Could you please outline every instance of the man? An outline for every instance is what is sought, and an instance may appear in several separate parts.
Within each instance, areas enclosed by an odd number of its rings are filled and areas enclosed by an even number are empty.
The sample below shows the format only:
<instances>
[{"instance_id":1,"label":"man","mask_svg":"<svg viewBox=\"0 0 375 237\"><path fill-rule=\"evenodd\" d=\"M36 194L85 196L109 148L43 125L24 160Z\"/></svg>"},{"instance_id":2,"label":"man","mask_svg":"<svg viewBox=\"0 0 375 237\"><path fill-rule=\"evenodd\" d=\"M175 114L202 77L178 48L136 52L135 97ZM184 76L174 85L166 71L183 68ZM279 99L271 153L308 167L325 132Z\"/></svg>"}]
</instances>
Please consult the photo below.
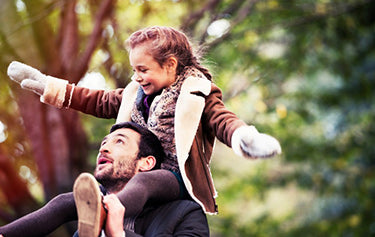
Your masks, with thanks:
<instances>
[{"instance_id":1,"label":"man","mask_svg":"<svg viewBox=\"0 0 375 237\"><path fill-rule=\"evenodd\" d=\"M128 218L125 222L128 229L123 232L123 214L125 210L118 208L118 199L114 194L123 188L130 179L139 172L146 172L152 169L160 167L161 160L164 155L159 141L152 133L136 124L128 122L119 124L113 126L109 135L104 138L100 148L94 175L109 195L103 198L103 202L108 211L106 223L104 230L108 236L135 236L154 236L162 234L166 236L209 236L207 220L198 204L188 200L181 200L161 205L146 207L144 211L133 220ZM98 185L86 174L78 178L74 187L74 194L77 206L74 202L73 193L60 194L40 209L9 224L0 228L0 232L4 237L23 236L44 236L50 233L62 224L69 221L77 219L77 211L79 222L79 230L82 237L91 231L90 227L85 229L85 225L92 226L93 232L97 232L93 226L98 226L100 221L101 200L98 199ZM88 202L94 202L93 208L89 205L83 205Z\"/></svg>"}]
</instances>

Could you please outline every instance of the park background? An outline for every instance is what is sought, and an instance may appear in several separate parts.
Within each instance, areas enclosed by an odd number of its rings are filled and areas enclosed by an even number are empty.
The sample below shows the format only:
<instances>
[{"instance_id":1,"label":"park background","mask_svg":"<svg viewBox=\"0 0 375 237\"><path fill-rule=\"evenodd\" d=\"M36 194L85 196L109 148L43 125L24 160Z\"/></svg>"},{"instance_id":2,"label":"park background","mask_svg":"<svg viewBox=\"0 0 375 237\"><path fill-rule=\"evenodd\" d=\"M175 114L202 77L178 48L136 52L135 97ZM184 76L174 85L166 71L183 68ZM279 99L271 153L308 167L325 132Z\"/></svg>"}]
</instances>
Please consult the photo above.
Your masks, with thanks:
<instances>
[{"instance_id":1,"label":"park background","mask_svg":"<svg viewBox=\"0 0 375 237\"><path fill-rule=\"evenodd\" d=\"M260 160L248 160L236 156L232 150L217 142L211 168L218 192L219 216L208 216L212 236L375 236L375 124L375 1L369 0L125 0L0 0L0 226L43 205L58 193L71 191L74 180L80 172L93 170L99 143L115 121L96 118L66 109L59 110L39 102L39 97L31 92L23 90L6 76L7 65L14 60L23 62L39 69L43 72L83 86L110 89L124 86L129 83L132 72L123 43L131 33L146 26L165 25L182 29L204 53L204 63L214 75L214 81L222 90L226 106L249 124L254 124L260 131L277 137L282 144L283 154L272 159ZM69 236L74 226L67 225L49 236Z\"/></svg>"}]
</instances>

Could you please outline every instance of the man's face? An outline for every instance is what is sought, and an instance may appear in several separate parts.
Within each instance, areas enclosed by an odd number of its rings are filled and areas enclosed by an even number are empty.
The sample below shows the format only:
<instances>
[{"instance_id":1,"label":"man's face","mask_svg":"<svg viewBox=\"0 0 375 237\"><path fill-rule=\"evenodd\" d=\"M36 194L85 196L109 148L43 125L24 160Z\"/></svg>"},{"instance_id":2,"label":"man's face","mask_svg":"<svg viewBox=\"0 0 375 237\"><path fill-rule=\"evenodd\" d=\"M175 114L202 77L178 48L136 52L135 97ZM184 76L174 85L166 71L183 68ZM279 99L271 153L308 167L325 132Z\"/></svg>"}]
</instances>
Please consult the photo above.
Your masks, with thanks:
<instances>
[{"instance_id":1,"label":"man's face","mask_svg":"<svg viewBox=\"0 0 375 237\"><path fill-rule=\"evenodd\" d=\"M140 134L133 130L128 128L122 128L116 130L105 137L102 142L97 159L97 165L94 174L95 178L106 188L116 185L116 186L126 184L128 180L136 174L138 169L136 160L139 149Z\"/></svg>"}]
</instances>

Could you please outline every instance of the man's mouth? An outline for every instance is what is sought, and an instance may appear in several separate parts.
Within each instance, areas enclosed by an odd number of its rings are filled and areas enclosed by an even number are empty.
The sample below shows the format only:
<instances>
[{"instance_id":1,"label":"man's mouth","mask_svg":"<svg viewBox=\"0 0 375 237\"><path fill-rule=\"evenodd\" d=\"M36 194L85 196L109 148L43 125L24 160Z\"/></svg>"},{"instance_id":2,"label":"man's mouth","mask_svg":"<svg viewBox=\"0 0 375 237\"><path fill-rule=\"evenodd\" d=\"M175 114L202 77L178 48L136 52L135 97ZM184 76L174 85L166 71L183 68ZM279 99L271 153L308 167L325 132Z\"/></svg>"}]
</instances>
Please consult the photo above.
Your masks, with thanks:
<instances>
[{"instance_id":1,"label":"man's mouth","mask_svg":"<svg viewBox=\"0 0 375 237\"><path fill-rule=\"evenodd\" d=\"M97 165L112 164L112 160L104 156L100 156L97 162Z\"/></svg>"}]
</instances>

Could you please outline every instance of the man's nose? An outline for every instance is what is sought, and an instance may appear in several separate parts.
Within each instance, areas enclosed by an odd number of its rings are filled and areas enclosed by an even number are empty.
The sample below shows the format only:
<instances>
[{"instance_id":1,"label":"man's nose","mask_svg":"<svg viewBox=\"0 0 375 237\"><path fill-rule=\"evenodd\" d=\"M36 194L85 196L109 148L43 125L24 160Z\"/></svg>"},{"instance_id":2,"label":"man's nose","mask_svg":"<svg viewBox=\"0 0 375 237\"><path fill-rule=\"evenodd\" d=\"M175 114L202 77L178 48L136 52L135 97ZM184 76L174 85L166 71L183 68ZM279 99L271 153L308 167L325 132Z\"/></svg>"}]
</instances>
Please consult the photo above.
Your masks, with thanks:
<instances>
[{"instance_id":1,"label":"man's nose","mask_svg":"<svg viewBox=\"0 0 375 237\"><path fill-rule=\"evenodd\" d=\"M105 144L101 146L99 150L99 153L109 153L109 148L108 150L107 144Z\"/></svg>"}]
</instances>

